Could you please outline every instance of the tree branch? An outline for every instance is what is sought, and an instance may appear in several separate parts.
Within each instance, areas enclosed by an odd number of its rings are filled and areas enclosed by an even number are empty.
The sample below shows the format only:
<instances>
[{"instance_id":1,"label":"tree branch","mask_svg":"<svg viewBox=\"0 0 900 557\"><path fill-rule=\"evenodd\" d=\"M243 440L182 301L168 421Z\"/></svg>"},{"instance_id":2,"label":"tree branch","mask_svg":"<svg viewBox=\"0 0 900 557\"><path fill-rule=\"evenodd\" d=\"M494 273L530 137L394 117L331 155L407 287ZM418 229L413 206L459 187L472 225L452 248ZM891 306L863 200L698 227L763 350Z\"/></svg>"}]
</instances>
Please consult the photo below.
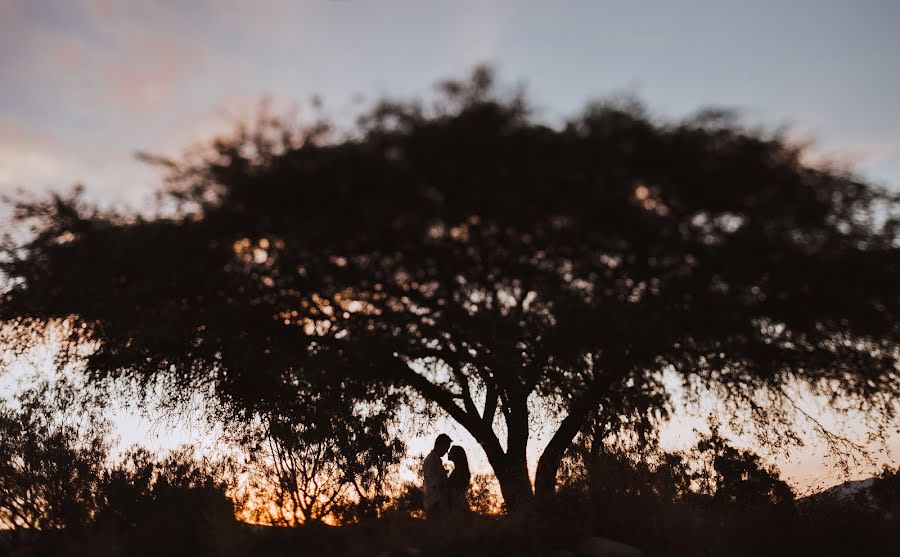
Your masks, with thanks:
<instances>
[{"instance_id":1,"label":"tree branch","mask_svg":"<svg viewBox=\"0 0 900 557\"><path fill-rule=\"evenodd\" d=\"M473 414L468 413L455 402L454 395L450 392L433 383L412 369L405 363L400 360L400 375L407 383L411 387L417 391L425 398L435 403L463 427L489 452L501 451L499 441L491 428L482 422L477 412Z\"/></svg>"},{"instance_id":2,"label":"tree branch","mask_svg":"<svg viewBox=\"0 0 900 557\"><path fill-rule=\"evenodd\" d=\"M491 427L495 416L499 399L499 394L496 386L493 382L487 383L487 389L484 409L482 417L482 421L487 427Z\"/></svg>"}]
</instances>

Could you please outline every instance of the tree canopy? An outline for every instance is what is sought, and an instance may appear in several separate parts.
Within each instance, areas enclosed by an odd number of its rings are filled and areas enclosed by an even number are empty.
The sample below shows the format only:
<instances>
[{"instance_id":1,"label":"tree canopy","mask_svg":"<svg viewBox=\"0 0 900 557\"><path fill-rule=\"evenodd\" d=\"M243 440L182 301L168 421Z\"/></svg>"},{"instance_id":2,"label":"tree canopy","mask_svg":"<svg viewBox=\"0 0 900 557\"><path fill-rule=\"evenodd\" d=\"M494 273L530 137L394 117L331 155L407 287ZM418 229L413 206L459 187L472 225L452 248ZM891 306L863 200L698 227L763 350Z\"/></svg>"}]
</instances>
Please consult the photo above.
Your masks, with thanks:
<instances>
[{"instance_id":1,"label":"tree canopy","mask_svg":"<svg viewBox=\"0 0 900 557\"><path fill-rule=\"evenodd\" d=\"M668 406L662 371L674 373L693 389L710 388L739 411L788 434L792 430L790 384L800 382L843 408L854 407L893 420L900 388L900 257L898 197L842 171L805 165L802 149L780 137L742 128L728 113L709 111L676 123L656 121L633 103L599 103L559 126L543 124L522 96L498 94L487 71L477 70L470 80L443 83L438 101L382 102L360 119L355 129L341 133L323 120L299 128L269 117L229 138L215 140L205 158L182 160L155 159L170 172L163 198L178 208L152 218L101 210L73 195L16 204L17 220L35 226L28 241L6 243L0 269L7 277L0 317L22 334L52 319L69 318L81 324L72 341L94 343L86 365L94 377L166 378L184 389L207 384L237 416L278 410L302 420L297 401L330 397L352 420L380 412L391 414L411 399L424 399L467 429L485 450L510 510L554 489L560 458L587 420L598 412L612 423L652 422L665 416ZM533 488L525 465L530 425L551 415L559 425L540 458Z\"/></svg>"}]
</instances>

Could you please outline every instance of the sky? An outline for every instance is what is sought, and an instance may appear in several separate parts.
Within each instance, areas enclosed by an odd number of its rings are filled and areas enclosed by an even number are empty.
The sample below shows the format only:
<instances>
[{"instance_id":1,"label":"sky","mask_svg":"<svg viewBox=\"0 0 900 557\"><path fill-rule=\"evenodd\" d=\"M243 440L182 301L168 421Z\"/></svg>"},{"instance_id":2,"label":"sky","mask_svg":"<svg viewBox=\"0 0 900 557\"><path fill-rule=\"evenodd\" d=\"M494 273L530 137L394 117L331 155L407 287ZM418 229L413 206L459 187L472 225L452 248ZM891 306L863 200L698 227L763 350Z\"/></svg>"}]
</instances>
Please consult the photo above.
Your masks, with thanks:
<instances>
[{"instance_id":1,"label":"sky","mask_svg":"<svg viewBox=\"0 0 900 557\"><path fill-rule=\"evenodd\" d=\"M540 117L554 123L577 113L588 101L611 95L635 95L661 118L680 118L709 105L737 109L747 124L773 130L784 126L795 141L814 141L809 160L848 164L866 178L900 192L900 2L895 0L617 1L324 0L239 2L235 0L154 1L74 0L0 0L0 195L19 189L36 193L84 184L90 197L103 203L141 205L161 183L156 172L133 157L138 150L174 156L252 116L264 96L285 109L319 95L332 116L347 122L381 96L417 96L428 94L436 80L463 77L478 63L495 67L502 85L524 86ZM143 422L132 420L125 433L133 438Z\"/></svg>"},{"instance_id":2,"label":"sky","mask_svg":"<svg viewBox=\"0 0 900 557\"><path fill-rule=\"evenodd\" d=\"M738 109L747 123L772 129L785 125L798 140L816 139L813 156L850 164L869 179L900 190L900 32L900 2L886 0L698 1L491 1L324 0L239 2L232 0L121 2L110 0L0 0L0 191L67 189L77 182L85 184L91 196L101 201L139 203L160 184L156 172L133 158L136 150L173 155L230 128L236 119L251 117L263 95L284 107L319 94L336 117L349 117L382 95L407 96L428 93L436 80L462 76L479 62L494 65L502 83L525 86L542 117L555 121L577 112L588 100L614 94L635 94L662 117L678 118L710 104Z\"/></svg>"}]
</instances>

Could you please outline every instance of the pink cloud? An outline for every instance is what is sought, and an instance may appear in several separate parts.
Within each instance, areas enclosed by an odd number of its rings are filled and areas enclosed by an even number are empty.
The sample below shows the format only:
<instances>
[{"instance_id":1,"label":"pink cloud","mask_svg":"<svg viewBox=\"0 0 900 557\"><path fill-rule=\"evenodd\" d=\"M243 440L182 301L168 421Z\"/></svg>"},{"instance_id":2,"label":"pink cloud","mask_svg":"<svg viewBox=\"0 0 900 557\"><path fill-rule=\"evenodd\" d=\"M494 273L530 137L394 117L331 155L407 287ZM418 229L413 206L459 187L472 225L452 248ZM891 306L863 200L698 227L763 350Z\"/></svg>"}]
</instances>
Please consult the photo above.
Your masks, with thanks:
<instances>
[{"instance_id":1,"label":"pink cloud","mask_svg":"<svg viewBox=\"0 0 900 557\"><path fill-rule=\"evenodd\" d=\"M124 52L102 71L104 90L102 94L103 100L114 102L136 112L142 112L155 107L168 99L184 85L193 71L199 68L201 57L197 48L191 45L181 44L160 38L146 38L125 44Z\"/></svg>"},{"instance_id":2,"label":"pink cloud","mask_svg":"<svg viewBox=\"0 0 900 557\"><path fill-rule=\"evenodd\" d=\"M876 164L900 155L900 138L886 137L878 140L860 141L826 141L816 140L815 134L795 132L788 135L788 143L803 149L802 162L814 166L825 166L849 169L856 169Z\"/></svg>"},{"instance_id":3,"label":"pink cloud","mask_svg":"<svg viewBox=\"0 0 900 557\"><path fill-rule=\"evenodd\" d=\"M51 66L67 74L76 74L85 69L90 59L89 49L80 41L74 38L59 35L43 34L40 40L42 55Z\"/></svg>"},{"instance_id":4,"label":"pink cloud","mask_svg":"<svg viewBox=\"0 0 900 557\"><path fill-rule=\"evenodd\" d=\"M260 97L237 93L225 94L212 108L187 111L165 128L159 139L159 149L174 154L194 147L198 144L205 144L217 137L231 134L239 124L251 123L259 113L261 105ZM273 110L277 114L288 113L288 110L281 110L281 103Z\"/></svg>"},{"instance_id":5,"label":"pink cloud","mask_svg":"<svg viewBox=\"0 0 900 557\"><path fill-rule=\"evenodd\" d=\"M48 189L65 190L77 183L85 184L91 197L105 203L141 203L158 187L159 177L156 171L139 162L132 157L129 149L112 149L101 144L84 142L77 139L66 141L55 135L32 130L14 120L0 118L0 193L10 193L19 189L39 193Z\"/></svg>"},{"instance_id":6,"label":"pink cloud","mask_svg":"<svg viewBox=\"0 0 900 557\"><path fill-rule=\"evenodd\" d=\"M0 18L3 18L5 20L12 17L15 13L15 6L12 2L5 0L0 1Z\"/></svg>"},{"instance_id":7,"label":"pink cloud","mask_svg":"<svg viewBox=\"0 0 900 557\"><path fill-rule=\"evenodd\" d=\"M12 120L0 120L0 190L9 190L16 187L23 187L29 184L46 182L58 178L62 165L58 155L58 144L53 138L26 130L23 126Z\"/></svg>"},{"instance_id":8,"label":"pink cloud","mask_svg":"<svg viewBox=\"0 0 900 557\"><path fill-rule=\"evenodd\" d=\"M816 166L825 166L857 170L863 167L869 167L900 154L900 141L882 141L878 142L849 143L825 148L815 147L808 149L804 157L804 162Z\"/></svg>"},{"instance_id":9,"label":"pink cloud","mask_svg":"<svg viewBox=\"0 0 900 557\"><path fill-rule=\"evenodd\" d=\"M90 0L87 6L87 10L97 24L102 26L107 25L117 25L121 20L124 14L123 13L121 4L115 0Z\"/></svg>"}]
</instances>

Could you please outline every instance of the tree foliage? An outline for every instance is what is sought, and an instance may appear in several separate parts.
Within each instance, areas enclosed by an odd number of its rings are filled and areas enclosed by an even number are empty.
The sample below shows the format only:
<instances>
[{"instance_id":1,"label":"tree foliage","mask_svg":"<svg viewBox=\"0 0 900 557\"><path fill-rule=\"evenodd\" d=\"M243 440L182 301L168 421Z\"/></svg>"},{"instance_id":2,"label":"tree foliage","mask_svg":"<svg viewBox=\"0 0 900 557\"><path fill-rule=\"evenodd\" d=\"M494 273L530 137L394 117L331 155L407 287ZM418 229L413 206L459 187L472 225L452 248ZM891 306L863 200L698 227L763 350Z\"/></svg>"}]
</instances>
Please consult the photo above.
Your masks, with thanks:
<instances>
[{"instance_id":1,"label":"tree foliage","mask_svg":"<svg viewBox=\"0 0 900 557\"><path fill-rule=\"evenodd\" d=\"M237 416L272 410L290 416L300 390L327 394L354 413L368 407L390 412L413 399L424 399L466 428L486 452L510 509L529 503L533 495L525 459L533 419L558 424L538 464L535 491L552 493L563 454L591 414L599 410L614 423L628 423L624 416L665 417L667 394L661 373L674 372L690 390L709 389L772 433L792 433L796 407L789 387L800 382L840 407L861 409L883 424L896 413L900 298L897 198L844 172L804 165L803 151L781 138L747 130L723 113L710 111L674 124L654 120L635 104L597 103L558 127L541 123L522 96L498 94L487 71L478 69L469 81L442 83L437 102L382 102L345 134L320 121L299 128L264 115L256 126L212 143L210 155L198 160L157 160L170 171L165 198L177 202L178 213L149 218L100 211L74 196L17 204L17 219L34 224L34 237L23 243L8 242L0 269L9 278L0 317L24 331L52 318L76 316L85 326L73 340L97 342L87 366L96 376L169 377L183 389L209 385Z\"/></svg>"},{"instance_id":2,"label":"tree foliage","mask_svg":"<svg viewBox=\"0 0 900 557\"><path fill-rule=\"evenodd\" d=\"M134 447L125 452L117 463L103 467L99 479L99 495L93 521L101 525L129 528L142 527L154 522L166 524L170 528L197 529L232 520L235 514L235 505L231 498L229 481L233 481L228 469L231 464L226 460L198 460L191 447L184 446L164 454L154 454L144 448Z\"/></svg>"},{"instance_id":3,"label":"tree foliage","mask_svg":"<svg viewBox=\"0 0 900 557\"><path fill-rule=\"evenodd\" d=\"M747 507L763 507L769 505L791 505L794 501L794 495L787 483L780 479L780 473L777 467L764 465L759 456L752 452L734 447L721 437L717 430L713 430L712 434L701 437L696 449L701 453L712 454L712 473L708 475L713 481L715 498L720 501L740 504Z\"/></svg>"},{"instance_id":4,"label":"tree foliage","mask_svg":"<svg viewBox=\"0 0 900 557\"><path fill-rule=\"evenodd\" d=\"M337 519L344 523L379 516L388 503L397 465L405 450L404 443L390 435L381 416L350 422L335 408L329 408L333 416L312 418L307 411L302 419L273 413L261 418L261 423L243 438L243 445L249 449L250 463L248 468L255 496L250 515L259 522L293 526Z\"/></svg>"},{"instance_id":5,"label":"tree foliage","mask_svg":"<svg viewBox=\"0 0 900 557\"><path fill-rule=\"evenodd\" d=\"M5 529L24 529L41 530L83 526L91 522L99 494L98 485L108 446L104 429L95 422L86 424L73 421L73 408L77 418L78 404L70 387L54 389L44 383L21 394L11 403L0 402L0 524Z\"/></svg>"}]
</instances>

